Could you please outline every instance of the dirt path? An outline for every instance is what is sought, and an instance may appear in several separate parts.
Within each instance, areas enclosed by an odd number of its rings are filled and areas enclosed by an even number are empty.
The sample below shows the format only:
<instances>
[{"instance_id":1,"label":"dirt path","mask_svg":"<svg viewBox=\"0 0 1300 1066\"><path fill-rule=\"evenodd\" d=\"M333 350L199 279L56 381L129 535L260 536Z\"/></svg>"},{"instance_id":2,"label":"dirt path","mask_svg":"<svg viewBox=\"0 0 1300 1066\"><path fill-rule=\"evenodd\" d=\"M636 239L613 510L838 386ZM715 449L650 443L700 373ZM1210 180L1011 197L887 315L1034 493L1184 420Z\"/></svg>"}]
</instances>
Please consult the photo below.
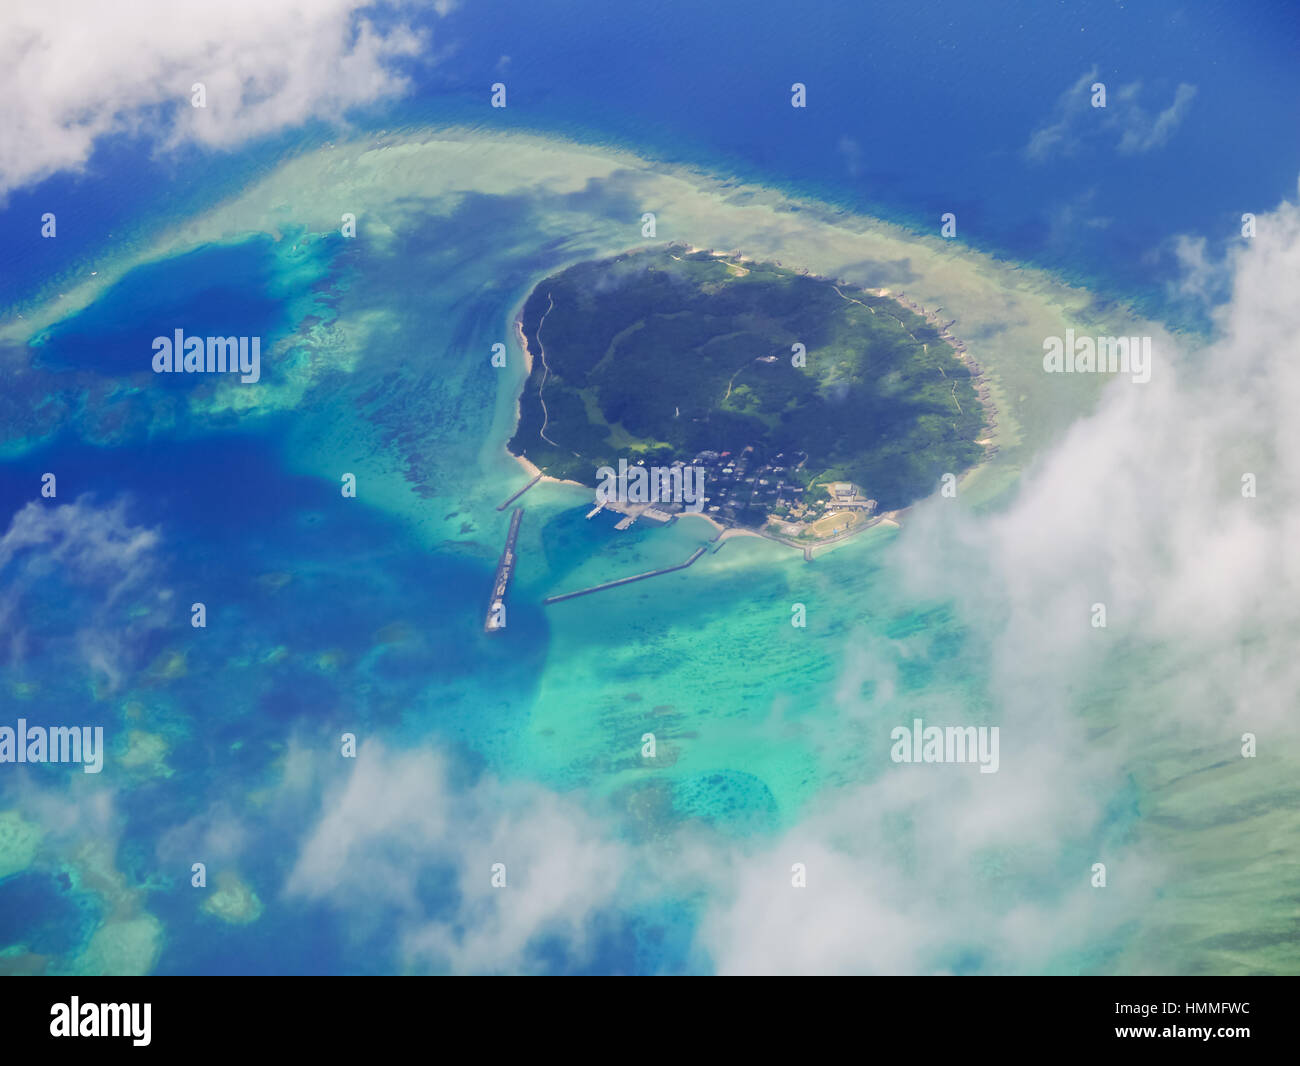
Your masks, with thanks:
<instances>
[{"instance_id":1,"label":"dirt path","mask_svg":"<svg viewBox=\"0 0 1300 1066\"><path fill-rule=\"evenodd\" d=\"M538 434L541 438L556 447L561 447L558 443L547 436L545 431L549 420L549 416L542 393L549 371L540 334L542 325L554 306L552 296L548 291L548 308L539 321L536 335L540 359L544 370L542 379L539 383L538 398L543 411L544 419Z\"/></svg>"}]
</instances>

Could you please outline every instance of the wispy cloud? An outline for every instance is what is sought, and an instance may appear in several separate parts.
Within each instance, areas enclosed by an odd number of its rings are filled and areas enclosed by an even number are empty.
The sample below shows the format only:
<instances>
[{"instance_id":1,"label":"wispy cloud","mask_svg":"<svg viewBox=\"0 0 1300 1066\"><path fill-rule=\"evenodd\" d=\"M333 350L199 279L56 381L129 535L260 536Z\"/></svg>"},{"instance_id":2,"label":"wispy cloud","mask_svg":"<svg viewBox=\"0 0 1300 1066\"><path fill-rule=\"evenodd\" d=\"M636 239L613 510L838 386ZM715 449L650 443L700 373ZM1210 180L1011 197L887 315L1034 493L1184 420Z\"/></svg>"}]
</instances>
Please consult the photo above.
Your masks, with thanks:
<instances>
[{"instance_id":1,"label":"wispy cloud","mask_svg":"<svg viewBox=\"0 0 1300 1066\"><path fill-rule=\"evenodd\" d=\"M1185 82L1179 84L1170 103L1153 114L1141 104L1142 83L1135 82L1115 87L1108 92L1106 108L1093 108L1091 86L1099 80L1099 69L1094 66L1060 96L1050 119L1032 132L1023 152L1028 159L1040 162L1058 156L1072 156L1087 148L1110 147L1124 155L1142 154L1163 146L1184 119L1196 94L1196 87Z\"/></svg>"},{"instance_id":2,"label":"wispy cloud","mask_svg":"<svg viewBox=\"0 0 1300 1066\"><path fill-rule=\"evenodd\" d=\"M70 641L69 658L79 658L116 687L137 655L143 633L165 623L171 592L150 582L157 574L159 531L131 524L123 500L100 507L85 495L69 505L52 501L30 502L16 513L0 540L0 631L8 635L7 665L21 664L28 640L34 632L45 642ZM115 609L119 600L129 595L138 597L143 609L123 619ZM30 609L38 597L45 606L39 611Z\"/></svg>"}]
</instances>

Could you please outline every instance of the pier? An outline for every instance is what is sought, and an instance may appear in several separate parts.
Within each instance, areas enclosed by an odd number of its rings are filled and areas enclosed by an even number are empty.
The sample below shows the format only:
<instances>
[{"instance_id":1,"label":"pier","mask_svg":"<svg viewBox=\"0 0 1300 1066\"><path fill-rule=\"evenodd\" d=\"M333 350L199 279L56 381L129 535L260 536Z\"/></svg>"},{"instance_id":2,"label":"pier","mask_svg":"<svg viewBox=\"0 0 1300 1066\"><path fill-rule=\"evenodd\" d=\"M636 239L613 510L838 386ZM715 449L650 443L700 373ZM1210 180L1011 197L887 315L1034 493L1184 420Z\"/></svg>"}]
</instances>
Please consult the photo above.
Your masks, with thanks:
<instances>
[{"instance_id":1,"label":"pier","mask_svg":"<svg viewBox=\"0 0 1300 1066\"><path fill-rule=\"evenodd\" d=\"M582 589L545 598L542 602L546 605L590 594L684 569L693 564L706 550L706 546L700 546L685 562L672 566L658 569L623 578Z\"/></svg>"},{"instance_id":2,"label":"pier","mask_svg":"<svg viewBox=\"0 0 1300 1066\"><path fill-rule=\"evenodd\" d=\"M503 511L511 504L541 480L544 475L539 473L524 486L495 508L499 511Z\"/></svg>"},{"instance_id":3,"label":"pier","mask_svg":"<svg viewBox=\"0 0 1300 1066\"><path fill-rule=\"evenodd\" d=\"M506 542L495 573L489 605L486 614L484 628L486 633L499 632L506 627L505 595L517 559L515 547L518 531L523 512L523 507L517 507L512 514Z\"/></svg>"}]
</instances>

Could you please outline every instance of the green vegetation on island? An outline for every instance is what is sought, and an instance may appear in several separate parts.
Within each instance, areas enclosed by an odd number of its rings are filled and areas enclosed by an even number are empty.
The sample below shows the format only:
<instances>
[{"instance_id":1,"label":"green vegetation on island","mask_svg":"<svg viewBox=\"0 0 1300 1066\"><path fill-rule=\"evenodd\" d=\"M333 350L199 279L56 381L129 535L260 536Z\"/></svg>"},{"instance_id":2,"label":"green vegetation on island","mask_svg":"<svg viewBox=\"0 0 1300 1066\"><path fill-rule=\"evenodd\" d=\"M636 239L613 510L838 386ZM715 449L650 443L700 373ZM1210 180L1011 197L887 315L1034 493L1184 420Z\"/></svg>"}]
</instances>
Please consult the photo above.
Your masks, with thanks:
<instances>
[{"instance_id":1,"label":"green vegetation on island","mask_svg":"<svg viewBox=\"0 0 1300 1066\"><path fill-rule=\"evenodd\" d=\"M763 522L769 514L827 507L829 482L857 486L856 498L871 497L882 511L900 508L933 491L944 473L959 473L981 460L984 413L966 364L936 324L892 299L780 268L670 246L576 265L540 282L523 307L521 329L533 362L520 401L520 420L508 448L554 477L596 485L596 469L625 459L663 466L713 453L713 461L778 475L718 517L748 525Z\"/></svg>"}]
</instances>

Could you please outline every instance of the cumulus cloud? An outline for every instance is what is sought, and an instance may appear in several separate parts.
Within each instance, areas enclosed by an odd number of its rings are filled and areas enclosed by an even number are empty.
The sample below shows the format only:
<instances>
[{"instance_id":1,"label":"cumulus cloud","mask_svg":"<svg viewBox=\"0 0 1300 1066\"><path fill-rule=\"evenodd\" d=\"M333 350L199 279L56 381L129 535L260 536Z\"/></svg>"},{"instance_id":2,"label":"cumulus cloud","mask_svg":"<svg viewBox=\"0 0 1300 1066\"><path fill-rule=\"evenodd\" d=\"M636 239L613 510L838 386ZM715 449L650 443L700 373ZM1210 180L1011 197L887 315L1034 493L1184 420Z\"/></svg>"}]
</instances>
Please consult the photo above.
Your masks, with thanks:
<instances>
[{"instance_id":1,"label":"cumulus cloud","mask_svg":"<svg viewBox=\"0 0 1300 1066\"><path fill-rule=\"evenodd\" d=\"M1230 295L1231 275L1223 259L1213 257L1205 236L1191 237L1179 235L1171 242L1170 249L1179 267L1176 279L1167 285L1170 295L1189 301L1198 307L1208 310L1223 304Z\"/></svg>"},{"instance_id":2,"label":"cumulus cloud","mask_svg":"<svg viewBox=\"0 0 1300 1066\"><path fill-rule=\"evenodd\" d=\"M1105 829L1109 803L1124 787L1124 775L1108 745L1094 745L1059 693L1029 691L1017 677L994 677L989 706L970 706L966 692L931 686L918 695L898 682L923 637L886 642L865 636L851 643L834 702L838 724L854 718L863 738L862 758L876 767L872 782L837 789L807 813L798 825L767 845L701 854L698 869L711 888L700 929L701 944L720 972L736 974L915 974L1044 972L1135 918L1152 891L1159 871L1154 863L1134 854ZM987 724L1002 730L999 771L982 775L974 765L908 765L889 762L890 729L910 726L915 716L928 725ZM1089 881L1093 861L1122 865L1126 875L1099 910ZM918 596L947 600L954 590L918 587ZM806 887L794 888L792 867L798 862L806 873ZM996 623L981 612L970 624L992 629ZM1006 633L994 644L1012 646L1020 634ZM871 699L862 699L864 681L872 685Z\"/></svg>"},{"instance_id":3,"label":"cumulus cloud","mask_svg":"<svg viewBox=\"0 0 1300 1066\"><path fill-rule=\"evenodd\" d=\"M614 898L625 863L625 852L583 808L538 786L505 783L487 777L468 789L454 785L445 758L432 751L391 752L373 740L362 746L343 783L326 792L315 825L304 842L286 884L286 897L326 901L340 908L390 911L397 917L402 955L408 965L440 971L483 973L529 969L530 953L540 937L558 937L581 953L592 916ZM422 886L432 867L455 881L455 901L431 900ZM292 776L301 790L312 780L298 751ZM493 866L503 863L506 887L492 886Z\"/></svg>"},{"instance_id":4,"label":"cumulus cloud","mask_svg":"<svg viewBox=\"0 0 1300 1066\"><path fill-rule=\"evenodd\" d=\"M1155 338L1152 381L1140 386L1121 376L1110 384L1097 411L1073 425L1065 438L1024 475L1014 506L976 521L930 505L914 535L925 554L950 544L945 574L981 573L982 581L951 581L947 587L976 601L996 603L1007 619L1000 629L1034 655L1006 653L1006 666L1036 686L1060 675L1060 666L1081 660L1075 649L1095 644L1093 630L1069 624L1095 600L1110 604L1111 627L1122 626L1128 646L1161 645L1194 653L1202 670L1246 646L1282 678L1295 674L1287 651L1299 570L1287 545L1300 523L1300 505L1290 487L1300 482L1300 430L1289 413L1300 396L1296 358L1300 316L1289 288L1300 269L1300 210L1288 203L1261 219L1258 237L1240 243L1224 262L1232 297L1215 312L1216 336L1203 348L1164 334ZM1270 700L1253 699L1253 713L1268 712L1270 724L1284 725L1286 701L1277 691ZM1207 287L1210 264L1196 257L1196 287ZM1258 484L1254 496L1242 493L1247 474ZM915 558L917 574L936 572Z\"/></svg>"},{"instance_id":5,"label":"cumulus cloud","mask_svg":"<svg viewBox=\"0 0 1300 1066\"><path fill-rule=\"evenodd\" d=\"M1140 101L1142 90L1141 82L1128 83L1108 92L1106 108L1093 108L1091 87L1100 77L1095 65L1059 97L1051 118L1033 132L1023 152L1028 159L1039 162L1058 156L1076 155L1083 147L1108 143L1122 155L1142 154L1163 146L1182 122L1196 94L1195 86L1182 82L1176 87L1172 101L1153 115Z\"/></svg>"},{"instance_id":6,"label":"cumulus cloud","mask_svg":"<svg viewBox=\"0 0 1300 1066\"><path fill-rule=\"evenodd\" d=\"M718 973L741 975L1038 973L1132 918L1150 890L1150 871L1137 872L1138 862L1124 868L1129 879L1103 915L1092 904L1088 863L1047 839L1052 831L1069 832L1097 814L1090 801L1070 812L1065 794L1048 779L1050 759L1029 783L997 775L979 782L956 767L898 767L897 773L868 788L849 790L776 843L751 854L732 849L723 877L715 883L699 935ZM794 863L806 869L806 887L792 886ZM1053 797L1050 811L1016 805Z\"/></svg>"},{"instance_id":7,"label":"cumulus cloud","mask_svg":"<svg viewBox=\"0 0 1300 1066\"><path fill-rule=\"evenodd\" d=\"M865 788L849 790L771 846L732 856L701 930L718 968L730 972L1041 972L1123 928L1154 930L1133 966L1205 972L1242 967L1230 948L1289 915L1287 878L1255 840L1293 825L1287 755L1255 765L1239 756L1243 732L1266 736L1276 752L1295 751L1300 555L1293 549L1300 529L1300 423L1290 414L1300 402L1300 310L1290 290L1300 271L1300 208L1285 203L1220 265L1232 297L1217 310L1215 338L1203 346L1156 337L1156 368L1148 384L1115 379L1094 413L1079 420L1024 476L1010 504L979 516L939 498L917 508L890 563L905 567L913 596L951 604L975 638L989 643L991 716L1002 729L1002 769L983 778L955 767L895 767ZM893 696L900 653L877 645L846 663L840 711L867 715L851 698L865 678L881 681L873 713L905 723L916 708ZM1173 827L1168 851L1151 846L1152 826L1115 815L1130 779L1147 815ZM1213 899L1215 919L1190 922L1174 908L1181 892ZM955 701L927 709L932 720L970 721L970 709ZM1106 861L1111 881L1104 894L1090 885L1091 862ZM788 888L793 862L807 863L808 888ZM1106 629L1091 627L1091 607L1099 601L1109 608ZM1256 495L1242 491L1247 474L1255 477Z\"/></svg>"},{"instance_id":8,"label":"cumulus cloud","mask_svg":"<svg viewBox=\"0 0 1300 1066\"><path fill-rule=\"evenodd\" d=\"M51 0L19 6L8 5L0 21L0 120L7 134L0 143L0 195L64 169L83 168L99 139L109 134L149 132L162 146L190 142L223 148L315 118L339 119L349 108L403 92L407 82L394 65L425 50L428 40L405 16L418 4L387 4L391 18L368 17L374 6L350 0L298 0L269 4L256 0L229 0L218 5L189 0L138 0L126 5L101 4L91 0ZM193 84L205 87L206 108L191 106ZM452 5L441 0L435 10L445 13Z\"/></svg>"}]
</instances>

